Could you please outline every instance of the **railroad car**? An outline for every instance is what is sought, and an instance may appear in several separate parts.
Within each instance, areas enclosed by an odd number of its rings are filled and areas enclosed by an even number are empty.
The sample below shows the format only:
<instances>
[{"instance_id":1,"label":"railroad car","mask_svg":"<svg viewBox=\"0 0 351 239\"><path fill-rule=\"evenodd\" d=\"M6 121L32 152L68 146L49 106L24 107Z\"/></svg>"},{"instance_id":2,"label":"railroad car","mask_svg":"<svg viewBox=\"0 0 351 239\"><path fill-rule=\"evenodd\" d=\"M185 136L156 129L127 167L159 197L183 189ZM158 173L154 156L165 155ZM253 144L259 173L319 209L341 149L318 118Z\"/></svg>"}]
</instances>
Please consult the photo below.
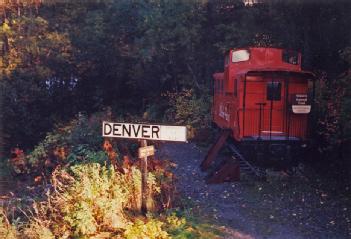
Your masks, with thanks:
<instances>
[{"instance_id":1,"label":"railroad car","mask_svg":"<svg viewBox=\"0 0 351 239\"><path fill-rule=\"evenodd\" d=\"M291 50L274 48L248 47L250 48L231 49L225 54L224 71L213 75L214 83L214 89L212 111L212 121L220 128L230 130L231 139L236 143L246 156L261 164L279 161L284 164L296 162L296 157L307 144L309 135L308 122L309 116L313 107L312 103L314 84L314 75L310 72L301 69L301 53Z\"/></svg>"}]
</instances>

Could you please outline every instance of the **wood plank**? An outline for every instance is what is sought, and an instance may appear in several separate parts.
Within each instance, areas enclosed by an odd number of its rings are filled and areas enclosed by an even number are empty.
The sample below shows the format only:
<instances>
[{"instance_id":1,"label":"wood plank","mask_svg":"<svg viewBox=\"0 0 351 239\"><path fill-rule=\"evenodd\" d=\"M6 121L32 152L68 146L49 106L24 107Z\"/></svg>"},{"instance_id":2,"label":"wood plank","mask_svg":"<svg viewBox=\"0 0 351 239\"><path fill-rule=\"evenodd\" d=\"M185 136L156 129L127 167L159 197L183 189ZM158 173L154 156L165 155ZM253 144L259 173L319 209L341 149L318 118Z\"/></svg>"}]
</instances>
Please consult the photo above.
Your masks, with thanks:
<instances>
[{"instance_id":1,"label":"wood plank","mask_svg":"<svg viewBox=\"0 0 351 239\"><path fill-rule=\"evenodd\" d=\"M214 144L212 145L205 158L202 162L200 166L203 171L208 169L212 162L214 161L220 150L224 145L231 132L232 131L227 129L221 131L219 136Z\"/></svg>"}]
</instances>

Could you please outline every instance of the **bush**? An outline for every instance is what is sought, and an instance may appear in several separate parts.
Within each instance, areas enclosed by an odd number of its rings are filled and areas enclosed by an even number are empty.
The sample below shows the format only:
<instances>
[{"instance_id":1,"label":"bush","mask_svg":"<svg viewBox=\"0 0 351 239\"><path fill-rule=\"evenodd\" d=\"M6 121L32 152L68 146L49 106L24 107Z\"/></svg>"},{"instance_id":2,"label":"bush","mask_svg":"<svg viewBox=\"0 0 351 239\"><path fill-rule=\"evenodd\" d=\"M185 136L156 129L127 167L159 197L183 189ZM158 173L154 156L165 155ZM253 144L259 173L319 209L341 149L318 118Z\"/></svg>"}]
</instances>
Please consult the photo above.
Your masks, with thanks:
<instances>
[{"instance_id":1,"label":"bush","mask_svg":"<svg viewBox=\"0 0 351 239\"><path fill-rule=\"evenodd\" d=\"M17 231L15 226L10 224L10 223L3 208L0 208L0 238L7 239L13 239L17 237Z\"/></svg>"},{"instance_id":2,"label":"bush","mask_svg":"<svg viewBox=\"0 0 351 239\"><path fill-rule=\"evenodd\" d=\"M141 174L139 170L136 166L132 166L130 172L125 174L115 171L114 167L97 163L93 163L91 159L86 162L63 168L58 168L53 172L52 181L52 190L48 191L46 200L34 203L34 216L23 230L23 233L29 238L51 238L51 235L62 237L63 236L85 238L103 232L122 232L131 226L132 219L127 211L139 212L141 185ZM154 175L150 171L148 179L149 186L153 193L159 193L159 188Z\"/></svg>"},{"instance_id":3,"label":"bush","mask_svg":"<svg viewBox=\"0 0 351 239\"><path fill-rule=\"evenodd\" d=\"M13 149L13 156L9 161L12 170L17 174L21 174L25 173L29 174L33 173L35 174L50 173L54 168L56 166L61 164L72 163L83 158L106 160L102 155L91 155L96 153L101 147L103 140L100 130L102 119L106 117L102 112L89 118L86 116L81 114L66 125L57 126L55 130L47 134L43 141L40 142L29 154L25 155L23 151L19 149Z\"/></svg>"},{"instance_id":4,"label":"bush","mask_svg":"<svg viewBox=\"0 0 351 239\"><path fill-rule=\"evenodd\" d=\"M156 219L150 219L149 221L145 222L144 222L140 220L136 220L136 222L128 226L124 233L124 237L127 239L143 239L147 238L158 239L167 239L171 238L166 231L162 228L164 224L164 223Z\"/></svg>"},{"instance_id":5,"label":"bush","mask_svg":"<svg viewBox=\"0 0 351 239\"><path fill-rule=\"evenodd\" d=\"M74 182L63 195L66 200L64 209L65 215L64 219L68 222L76 235L87 235L95 233L99 226L108 229L118 229L125 228L128 221L124 214L124 209L133 198L132 191L133 183L124 175L115 172L113 167L108 167L95 163L88 164L78 165L71 167L71 171L74 178Z\"/></svg>"},{"instance_id":6,"label":"bush","mask_svg":"<svg viewBox=\"0 0 351 239\"><path fill-rule=\"evenodd\" d=\"M209 239L220 238L221 232L215 226L207 224L194 217L192 212L188 210L178 211L173 212L165 218L166 225L167 231L171 236L172 238L179 239L188 238Z\"/></svg>"},{"instance_id":7,"label":"bush","mask_svg":"<svg viewBox=\"0 0 351 239\"><path fill-rule=\"evenodd\" d=\"M55 237L49 228L48 228L41 223L33 220L24 228L23 233L24 234L26 239L55 239Z\"/></svg>"},{"instance_id":8,"label":"bush","mask_svg":"<svg viewBox=\"0 0 351 239\"><path fill-rule=\"evenodd\" d=\"M195 226L190 225L187 220L174 216L169 218L158 214L172 207L175 195L174 177L169 168L174 166L170 161L152 159L148 160L147 197L147 205L149 212L155 213L154 217L142 217L141 212L142 187L140 166L139 162L130 158L121 160L117 145L129 148L133 146L120 142L105 140L104 144L100 133L101 116L86 117L81 115L66 125L59 127L48 135L30 154L26 155L19 148L13 151L12 165L17 168L17 173L39 173L46 172L46 184L42 184L31 207L30 213L25 212L28 217L28 221L23 221L16 227L11 225L5 216L1 218L0 232L9 238L49 239L54 238L97 238L102 235L130 238L169 238L175 234L178 238L191 237L195 238L199 229Z\"/></svg>"},{"instance_id":9,"label":"bush","mask_svg":"<svg viewBox=\"0 0 351 239\"><path fill-rule=\"evenodd\" d=\"M196 128L204 128L209 127L210 123L210 111L211 101L209 95L205 94L199 97L195 94L193 90L184 90L178 93L171 93L169 92L164 95L169 99L170 109L166 113L166 118L168 122L173 122L177 124L187 125Z\"/></svg>"}]
</instances>

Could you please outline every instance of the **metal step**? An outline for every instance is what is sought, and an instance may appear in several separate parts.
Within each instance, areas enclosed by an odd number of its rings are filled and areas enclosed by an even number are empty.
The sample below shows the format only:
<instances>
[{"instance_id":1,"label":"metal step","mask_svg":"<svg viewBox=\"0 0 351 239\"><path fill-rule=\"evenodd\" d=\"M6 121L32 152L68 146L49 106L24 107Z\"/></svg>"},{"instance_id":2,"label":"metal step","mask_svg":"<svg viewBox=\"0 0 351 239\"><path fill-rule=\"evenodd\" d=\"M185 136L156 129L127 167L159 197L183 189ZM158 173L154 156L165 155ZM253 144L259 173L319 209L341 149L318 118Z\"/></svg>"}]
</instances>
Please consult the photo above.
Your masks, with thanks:
<instances>
[{"instance_id":1,"label":"metal step","mask_svg":"<svg viewBox=\"0 0 351 239\"><path fill-rule=\"evenodd\" d=\"M238 161L239 162L240 170L245 173L256 177L261 179L265 177L265 173L261 170L259 168L255 167L245 159L241 153L239 151L236 146L231 143L226 142L228 143L226 143L227 148L231 151L233 159Z\"/></svg>"}]
</instances>

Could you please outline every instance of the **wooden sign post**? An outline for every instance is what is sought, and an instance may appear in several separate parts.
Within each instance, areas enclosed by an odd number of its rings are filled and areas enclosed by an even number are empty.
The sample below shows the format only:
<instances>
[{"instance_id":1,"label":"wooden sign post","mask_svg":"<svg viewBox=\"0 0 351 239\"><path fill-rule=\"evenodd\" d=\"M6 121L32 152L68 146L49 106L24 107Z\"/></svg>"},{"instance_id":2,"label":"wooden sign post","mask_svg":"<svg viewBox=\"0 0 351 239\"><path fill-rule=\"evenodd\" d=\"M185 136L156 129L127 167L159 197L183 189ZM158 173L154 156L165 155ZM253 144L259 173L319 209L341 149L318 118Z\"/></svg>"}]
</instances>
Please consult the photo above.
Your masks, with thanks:
<instances>
[{"instance_id":1,"label":"wooden sign post","mask_svg":"<svg viewBox=\"0 0 351 239\"><path fill-rule=\"evenodd\" d=\"M141 156L139 153L139 157L141 161L141 172L142 184L141 193L142 197L141 210L145 216L148 210L147 208L148 190L147 180L148 176L148 165L147 158L146 154L145 157L140 157ZM145 140L141 140L141 147L140 149L147 146L147 141Z\"/></svg>"},{"instance_id":2,"label":"wooden sign post","mask_svg":"<svg viewBox=\"0 0 351 239\"><path fill-rule=\"evenodd\" d=\"M187 130L185 126L177 126L155 125L142 124L124 123L116 123L108 122L104 121L102 125L102 136L105 137L123 138L136 139L141 139L140 147L138 151L138 157L141 162L141 174L142 182L141 195L142 193L141 211L145 216L148 210L147 205L148 195L149 195L147 182L148 174L148 166L147 157L155 154L155 150L153 145L147 146L147 140L171 141L180 142L187 142L187 136L186 134Z\"/></svg>"}]
</instances>

